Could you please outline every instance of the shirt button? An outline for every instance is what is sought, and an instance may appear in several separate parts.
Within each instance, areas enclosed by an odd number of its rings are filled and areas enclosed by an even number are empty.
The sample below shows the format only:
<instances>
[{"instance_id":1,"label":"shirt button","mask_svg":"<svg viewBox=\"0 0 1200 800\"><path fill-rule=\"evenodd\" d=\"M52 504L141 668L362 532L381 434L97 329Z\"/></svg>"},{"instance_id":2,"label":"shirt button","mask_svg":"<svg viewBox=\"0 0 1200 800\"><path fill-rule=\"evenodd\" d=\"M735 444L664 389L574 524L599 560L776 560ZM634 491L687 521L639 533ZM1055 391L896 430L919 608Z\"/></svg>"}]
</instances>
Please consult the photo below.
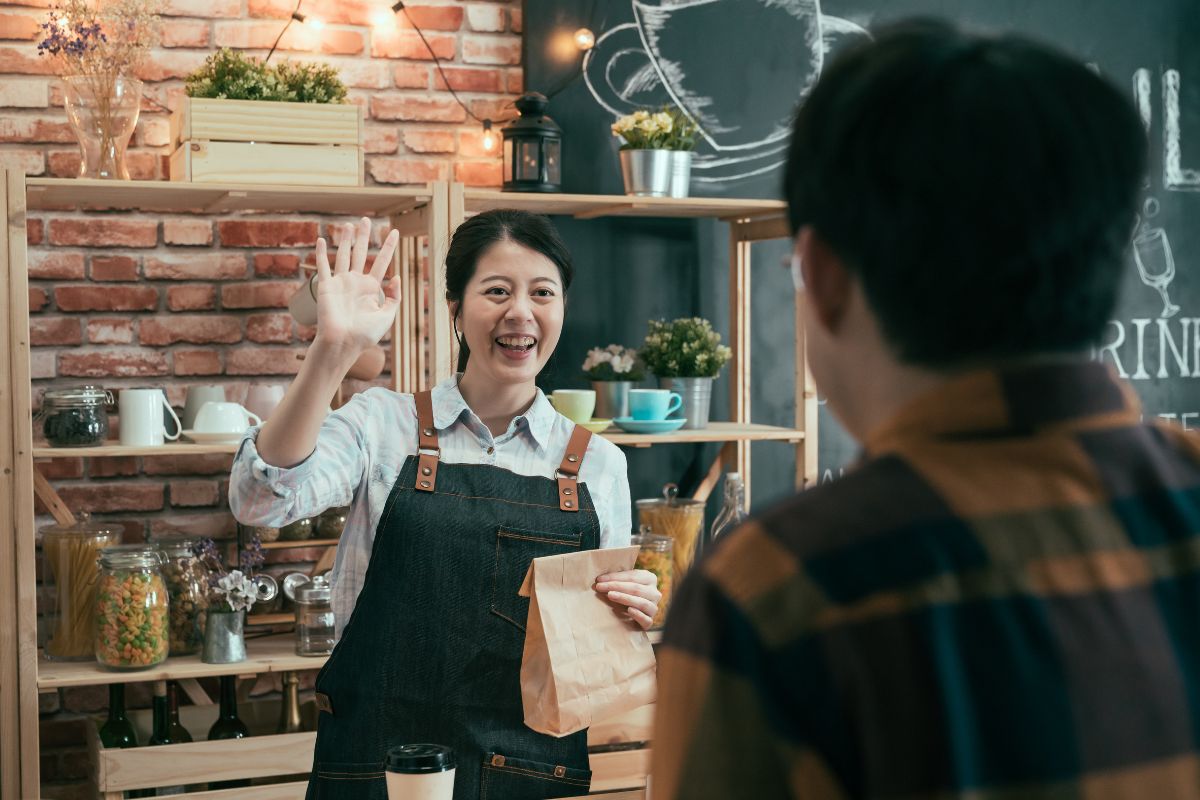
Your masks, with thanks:
<instances>
[{"instance_id":1,"label":"shirt button","mask_svg":"<svg viewBox=\"0 0 1200 800\"><path fill-rule=\"evenodd\" d=\"M494 453L494 447L490 446L486 449L487 454L490 455Z\"/></svg>"}]
</instances>

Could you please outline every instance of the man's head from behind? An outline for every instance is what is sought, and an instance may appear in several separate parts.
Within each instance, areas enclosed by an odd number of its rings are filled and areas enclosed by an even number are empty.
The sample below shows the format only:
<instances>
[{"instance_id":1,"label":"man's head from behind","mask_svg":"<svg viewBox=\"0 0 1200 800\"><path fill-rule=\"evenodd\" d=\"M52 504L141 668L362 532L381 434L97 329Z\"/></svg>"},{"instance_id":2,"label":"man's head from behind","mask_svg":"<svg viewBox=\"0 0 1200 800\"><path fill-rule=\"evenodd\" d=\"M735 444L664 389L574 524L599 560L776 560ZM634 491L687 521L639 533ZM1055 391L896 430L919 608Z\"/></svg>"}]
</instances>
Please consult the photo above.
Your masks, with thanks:
<instances>
[{"instance_id":1,"label":"man's head from behind","mask_svg":"<svg viewBox=\"0 0 1200 800\"><path fill-rule=\"evenodd\" d=\"M1099 337L1113 309L1145 164L1145 133L1131 104L1114 88L1083 65L1048 48L1017 37L979 37L936 22L912 22L881 31L874 41L848 50L830 63L797 114L784 186L807 289L811 365L820 386L837 410L842 394L861 388L862 350L878 343L899 368L939 374L1047 354L1081 352Z\"/></svg>"}]
</instances>

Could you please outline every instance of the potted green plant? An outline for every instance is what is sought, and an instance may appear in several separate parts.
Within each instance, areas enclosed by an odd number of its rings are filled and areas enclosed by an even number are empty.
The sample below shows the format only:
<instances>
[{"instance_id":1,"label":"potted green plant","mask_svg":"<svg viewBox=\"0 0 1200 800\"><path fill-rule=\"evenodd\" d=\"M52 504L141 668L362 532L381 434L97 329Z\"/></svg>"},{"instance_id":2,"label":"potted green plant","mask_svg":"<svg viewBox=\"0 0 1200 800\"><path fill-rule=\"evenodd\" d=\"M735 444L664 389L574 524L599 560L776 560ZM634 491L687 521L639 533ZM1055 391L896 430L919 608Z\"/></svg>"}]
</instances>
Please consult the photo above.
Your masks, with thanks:
<instances>
[{"instance_id":1,"label":"potted green plant","mask_svg":"<svg viewBox=\"0 0 1200 800\"><path fill-rule=\"evenodd\" d=\"M596 395L595 417L602 419L622 418L629 415L628 406L629 390L645 376L644 367L635 349L616 344L611 344L606 347L590 349L582 367L591 382Z\"/></svg>"},{"instance_id":2,"label":"potted green plant","mask_svg":"<svg viewBox=\"0 0 1200 800\"><path fill-rule=\"evenodd\" d=\"M684 399L679 413L688 419L684 427L695 429L707 427L713 380L731 357L731 349L721 344L721 337L707 320L695 317L677 319L670 322L655 320L649 321L649 330L640 352L642 360L658 378L660 387L678 392Z\"/></svg>"},{"instance_id":3,"label":"potted green plant","mask_svg":"<svg viewBox=\"0 0 1200 800\"><path fill-rule=\"evenodd\" d=\"M678 108L666 106L657 113L643 109L619 118L612 126L611 131L623 141L619 153L626 195L684 198L688 196L692 155L696 140L697 127L695 122Z\"/></svg>"}]
</instances>

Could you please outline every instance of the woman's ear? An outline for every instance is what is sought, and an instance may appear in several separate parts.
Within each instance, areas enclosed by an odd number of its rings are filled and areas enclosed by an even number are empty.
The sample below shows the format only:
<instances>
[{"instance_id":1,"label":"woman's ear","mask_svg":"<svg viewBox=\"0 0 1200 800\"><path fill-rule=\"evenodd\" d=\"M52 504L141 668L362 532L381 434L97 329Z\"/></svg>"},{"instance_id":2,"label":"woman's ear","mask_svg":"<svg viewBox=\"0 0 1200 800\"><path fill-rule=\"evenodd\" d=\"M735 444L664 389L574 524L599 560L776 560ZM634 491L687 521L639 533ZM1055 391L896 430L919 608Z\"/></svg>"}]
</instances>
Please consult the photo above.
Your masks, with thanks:
<instances>
[{"instance_id":1,"label":"woman's ear","mask_svg":"<svg viewBox=\"0 0 1200 800\"><path fill-rule=\"evenodd\" d=\"M452 321L457 320L461 304L459 301L448 300L447 303L449 311Z\"/></svg>"},{"instance_id":2,"label":"woman's ear","mask_svg":"<svg viewBox=\"0 0 1200 800\"><path fill-rule=\"evenodd\" d=\"M820 235L810 226L805 226L798 232L795 243L795 254L799 256L803 287L820 325L830 333L836 333L843 319L850 301L853 279L841 260Z\"/></svg>"}]
</instances>

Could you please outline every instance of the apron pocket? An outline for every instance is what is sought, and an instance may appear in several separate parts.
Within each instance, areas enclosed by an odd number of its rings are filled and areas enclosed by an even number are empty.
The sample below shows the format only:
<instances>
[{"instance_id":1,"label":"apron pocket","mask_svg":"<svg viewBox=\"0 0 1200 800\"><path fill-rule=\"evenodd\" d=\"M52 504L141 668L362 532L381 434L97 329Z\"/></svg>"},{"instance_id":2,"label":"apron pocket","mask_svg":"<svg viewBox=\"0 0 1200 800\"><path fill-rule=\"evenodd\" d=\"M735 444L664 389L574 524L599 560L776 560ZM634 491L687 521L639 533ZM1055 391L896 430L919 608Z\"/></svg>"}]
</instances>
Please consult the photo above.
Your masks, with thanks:
<instances>
[{"instance_id":1,"label":"apron pocket","mask_svg":"<svg viewBox=\"0 0 1200 800\"><path fill-rule=\"evenodd\" d=\"M510 757L495 753L488 753L485 758L482 768L480 800L538 800L568 797L588 794L592 771Z\"/></svg>"},{"instance_id":2,"label":"apron pocket","mask_svg":"<svg viewBox=\"0 0 1200 800\"><path fill-rule=\"evenodd\" d=\"M490 609L492 613L506 620L524 632L528 612L529 600L518 593L532 560L537 557L560 554L580 549L582 541L582 533L574 532L562 533L526 530L510 527L502 527L497 530L492 597Z\"/></svg>"},{"instance_id":3,"label":"apron pocket","mask_svg":"<svg viewBox=\"0 0 1200 800\"><path fill-rule=\"evenodd\" d=\"M384 772L380 763L328 762L316 762L314 768L306 800L376 800L386 800L386 784L384 778Z\"/></svg>"}]
</instances>

